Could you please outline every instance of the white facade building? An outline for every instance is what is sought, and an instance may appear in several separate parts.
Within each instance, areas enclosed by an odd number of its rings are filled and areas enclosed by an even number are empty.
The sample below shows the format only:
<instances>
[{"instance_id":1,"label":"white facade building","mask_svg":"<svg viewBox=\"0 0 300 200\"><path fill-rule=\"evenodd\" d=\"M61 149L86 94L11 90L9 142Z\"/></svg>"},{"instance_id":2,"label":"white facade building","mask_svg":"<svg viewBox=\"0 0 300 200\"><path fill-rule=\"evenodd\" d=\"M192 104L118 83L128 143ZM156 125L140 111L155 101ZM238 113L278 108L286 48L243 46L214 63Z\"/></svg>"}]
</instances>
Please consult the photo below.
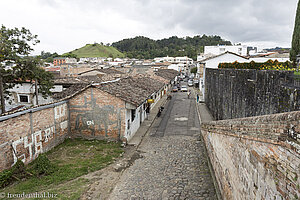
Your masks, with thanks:
<instances>
[{"instance_id":1,"label":"white facade building","mask_svg":"<svg viewBox=\"0 0 300 200\"><path fill-rule=\"evenodd\" d=\"M237 62L241 63L250 62L248 58L247 58L231 52L225 52L225 53L212 57L200 61L200 65L198 65L198 67L202 65L204 65L202 83L200 80L200 89L204 99L205 93L205 84L204 86L205 80L205 74L206 68L210 68L217 69L219 64L222 63L232 63L237 61ZM197 70L200 71L200 69Z\"/></svg>"},{"instance_id":2,"label":"white facade building","mask_svg":"<svg viewBox=\"0 0 300 200\"><path fill-rule=\"evenodd\" d=\"M77 63L77 59L75 58L66 58L65 60L67 64Z\"/></svg>"},{"instance_id":3,"label":"white facade building","mask_svg":"<svg viewBox=\"0 0 300 200\"><path fill-rule=\"evenodd\" d=\"M221 63L232 63L236 61L241 63L248 62L249 62L249 59L245 57L239 55L231 52L225 52L225 53L212 57L205 59L199 62L205 65L205 68L218 68L218 65Z\"/></svg>"},{"instance_id":4,"label":"white facade building","mask_svg":"<svg viewBox=\"0 0 300 200\"><path fill-rule=\"evenodd\" d=\"M279 62L283 62L290 61L290 59L288 58L278 58L274 57L276 58L270 57L255 57L253 58L249 58L249 62L253 61L257 63L263 63L268 61L269 60L275 61L276 60Z\"/></svg>"},{"instance_id":5,"label":"white facade building","mask_svg":"<svg viewBox=\"0 0 300 200\"><path fill-rule=\"evenodd\" d=\"M11 94L8 99L5 100L5 107L7 111L19 107L29 107L37 105L36 101L35 92L35 88L34 84L30 83L24 83L20 84L16 84L13 88L9 89L9 91ZM41 94L39 94L38 97L39 105L43 104L47 104L53 101L53 100L49 95L47 98L43 98ZM62 85L54 85L54 88L53 88L49 90L53 93L57 92L61 92L63 89Z\"/></svg>"},{"instance_id":6,"label":"white facade building","mask_svg":"<svg viewBox=\"0 0 300 200\"><path fill-rule=\"evenodd\" d=\"M228 51L230 52L235 53L242 56L247 56L247 46L245 45L235 45L231 46L223 45L220 45L216 46L205 46L204 49L204 54L208 54L219 55Z\"/></svg>"}]
</instances>

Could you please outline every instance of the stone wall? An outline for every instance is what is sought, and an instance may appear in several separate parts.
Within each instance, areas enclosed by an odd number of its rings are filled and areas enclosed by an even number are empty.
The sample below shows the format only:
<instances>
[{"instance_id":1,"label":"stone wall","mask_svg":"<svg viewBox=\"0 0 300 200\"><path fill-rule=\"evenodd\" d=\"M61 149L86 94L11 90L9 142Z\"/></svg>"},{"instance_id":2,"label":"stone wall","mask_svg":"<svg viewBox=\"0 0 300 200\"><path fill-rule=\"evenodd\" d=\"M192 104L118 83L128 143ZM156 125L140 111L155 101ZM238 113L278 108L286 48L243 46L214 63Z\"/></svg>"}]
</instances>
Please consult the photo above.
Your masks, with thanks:
<instances>
[{"instance_id":1,"label":"stone wall","mask_svg":"<svg viewBox=\"0 0 300 200\"><path fill-rule=\"evenodd\" d=\"M125 102L118 98L100 90L94 87L90 87L84 91L74 97L69 101L70 107L70 121L72 137L94 138L101 139L108 138L117 140L123 138L125 131Z\"/></svg>"},{"instance_id":2,"label":"stone wall","mask_svg":"<svg viewBox=\"0 0 300 200\"><path fill-rule=\"evenodd\" d=\"M69 115L68 110L67 102L62 102L58 103L39 107L0 117L0 171L1 171L10 167L20 158L26 164L35 159L38 155L51 149L63 141L68 134Z\"/></svg>"},{"instance_id":3,"label":"stone wall","mask_svg":"<svg viewBox=\"0 0 300 200\"><path fill-rule=\"evenodd\" d=\"M255 116L286 112L295 111L300 109L300 90L295 87L287 85L289 78L294 72L286 71L264 70L248 70L226 69L206 69L205 74L205 101L214 118L218 120Z\"/></svg>"},{"instance_id":4,"label":"stone wall","mask_svg":"<svg viewBox=\"0 0 300 200\"><path fill-rule=\"evenodd\" d=\"M299 122L300 118L300 111L285 113L236 119L206 122L202 123L201 130L216 177L221 192L224 199L298 199L300 196L300 126Z\"/></svg>"}]
</instances>

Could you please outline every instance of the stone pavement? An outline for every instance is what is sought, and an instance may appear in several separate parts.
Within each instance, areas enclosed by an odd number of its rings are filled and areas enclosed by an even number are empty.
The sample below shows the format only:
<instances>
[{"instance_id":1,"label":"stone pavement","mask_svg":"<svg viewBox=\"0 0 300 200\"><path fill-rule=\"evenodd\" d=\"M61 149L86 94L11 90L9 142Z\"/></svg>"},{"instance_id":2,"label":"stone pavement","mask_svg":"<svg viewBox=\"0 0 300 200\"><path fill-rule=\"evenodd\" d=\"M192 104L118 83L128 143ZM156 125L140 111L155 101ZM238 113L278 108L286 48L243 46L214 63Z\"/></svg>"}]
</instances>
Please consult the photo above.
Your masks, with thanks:
<instances>
[{"instance_id":1,"label":"stone pavement","mask_svg":"<svg viewBox=\"0 0 300 200\"><path fill-rule=\"evenodd\" d=\"M163 199L217 199L212 177L210 173L204 142L201 140L199 127L200 125L196 107L196 103L194 98L188 99L186 93L174 93L171 101L167 102L161 117L154 120L148 128L148 130L142 130L146 134L137 149L140 158L135 161L132 166L126 169L122 175L118 183L110 195L108 199L152 199L156 200Z\"/></svg>"}]
</instances>

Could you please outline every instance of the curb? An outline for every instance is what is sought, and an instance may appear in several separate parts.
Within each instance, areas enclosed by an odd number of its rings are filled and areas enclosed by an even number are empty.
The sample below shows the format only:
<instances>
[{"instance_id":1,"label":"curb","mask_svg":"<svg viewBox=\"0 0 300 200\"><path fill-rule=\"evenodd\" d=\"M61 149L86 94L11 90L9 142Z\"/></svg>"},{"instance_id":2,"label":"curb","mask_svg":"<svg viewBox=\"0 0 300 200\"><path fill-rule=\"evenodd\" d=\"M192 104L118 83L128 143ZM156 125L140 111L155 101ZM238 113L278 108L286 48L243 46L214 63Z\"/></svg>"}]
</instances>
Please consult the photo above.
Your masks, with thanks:
<instances>
[{"instance_id":1,"label":"curb","mask_svg":"<svg viewBox=\"0 0 300 200\"><path fill-rule=\"evenodd\" d=\"M141 139L137 145L135 147L136 151L138 149L142 142L144 138L147 134L149 131L149 130L152 126L154 122L157 118L157 114L155 111L155 116L152 121L151 121L149 126L147 128L145 132L141 137ZM162 97L166 99L162 99L161 98L162 102L158 102L157 105L159 107L165 105L168 100L168 99L164 97L168 97L166 96ZM168 95L167 93L166 95ZM159 104L160 103L162 104Z\"/></svg>"},{"instance_id":2,"label":"curb","mask_svg":"<svg viewBox=\"0 0 300 200\"><path fill-rule=\"evenodd\" d=\"M205 149L205 153L207 156L208 165L213 181L213 183L215 187L216 195L218 200L222 200L223 199L222 196L218 183L216 179L215 172L211 163L211 162L207 149L205 142L205 141L201 132L201 126L200 128L200 135L201 139L204 143ZM200 114L199 105L197 105L201 103L204 104L206 103L202 102L204 103L200 102L201 101L197 102L197 100L195 100L196 102L196 107L200 123L200 127L202 122L203 121ZM193 87L193 92L196 93L194 90L194 88Z\"/></svg>"}]
</instances>

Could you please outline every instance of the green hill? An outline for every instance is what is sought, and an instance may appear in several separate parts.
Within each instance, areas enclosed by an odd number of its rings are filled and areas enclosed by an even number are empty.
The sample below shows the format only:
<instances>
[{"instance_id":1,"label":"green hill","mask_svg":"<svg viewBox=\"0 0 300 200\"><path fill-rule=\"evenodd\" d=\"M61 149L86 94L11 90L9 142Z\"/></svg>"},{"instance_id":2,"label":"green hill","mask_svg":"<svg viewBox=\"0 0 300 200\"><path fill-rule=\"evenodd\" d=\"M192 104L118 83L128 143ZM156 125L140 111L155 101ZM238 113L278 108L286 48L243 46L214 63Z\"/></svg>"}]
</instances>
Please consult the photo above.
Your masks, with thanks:
<instances>
[{"instance_id":1,"label":"green hill","mask_svg":"<svg viewBox=\"0 0 300 200\"><path fill-rule=\"evenodd\" d=\"M114 47L110 46L106 46L96 43L92 44L88 44L83 47L74 50L68 53L63 54L62 56L66 56L69 54L75 54L78 58L85 57L110 57L114 58L118 57L122 58L125 57L124 54L119 51Z\"/></svg>"}]
</instances>

